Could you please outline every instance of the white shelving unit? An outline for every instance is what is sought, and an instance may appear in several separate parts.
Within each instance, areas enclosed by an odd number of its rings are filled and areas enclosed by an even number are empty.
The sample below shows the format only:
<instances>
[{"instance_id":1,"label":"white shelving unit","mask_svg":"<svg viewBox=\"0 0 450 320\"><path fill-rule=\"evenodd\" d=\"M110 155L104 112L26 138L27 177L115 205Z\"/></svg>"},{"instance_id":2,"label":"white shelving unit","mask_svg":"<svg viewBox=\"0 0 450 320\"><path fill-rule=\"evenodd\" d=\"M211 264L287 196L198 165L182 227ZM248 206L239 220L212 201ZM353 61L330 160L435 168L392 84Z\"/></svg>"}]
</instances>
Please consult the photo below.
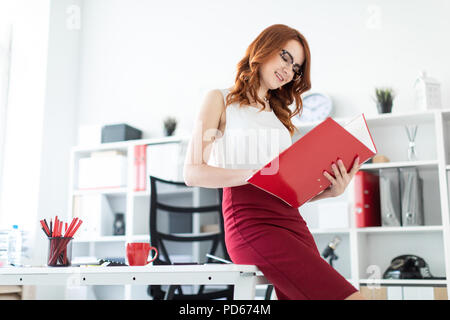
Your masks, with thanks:
<instances>
[{"instance_id":1,"label":"white shelving unit","mask_svg":"<svg viewBox=\"0 0 450 320\"><path fill-rule=\"evenodd\" d=\"M114 207L114 201L117 207L121 207L121 211L125 213L126 221L126 231L124 236L102 235L94 239L87 239L75 240L75 242L86 242L133 241L142 240L143 237L148 237L148 231L140 225L136 225L135 221L144 210L139 211L139 215L135 214L138 208L144 201L144 206L149 200L150 194L149 190L143 191L134 191L134 179L135 175L134 168L134 147L137 145L149 145L165 143L178 143L191 137L166 137L158 139L144 139L102 144L93 146L81 147L74 147L71 152L70 173L69 196L68 212L72 213L74 196L97 195L101 195L107 197ZM127 173L127 186L116 188L106 188L90 190L79 190L77 186L78 162L81 158L89 157L92 151L108 151L110 150L118 150L124 152L127 157L128 166ZM191 196L195 189L188 192L184 190L170 190L163 192L167 197ZM148 205L144 213L148 215Z\"/></svg>"},{"instance_id":2,"label":"white shelving unit","mask_svg":"<svg viewBox=\"0 0 450 320\"><path fill-rule=\"evenodd\" d=\"M156 139L144 139L102 144L84 147L79 146L72 148L70 162L69 202L68 207L69 216L67 220L71 220L73 213L73 201L74 197L97 195L104 197L113 210L125 214L125 234L117 236L112 234L113 227L111 223L111 217L100 222L103 226L104 234L85 237L76 237L73 241L73 257L124 257L126 243L136 241L149 241L149 214L150 192L148 188L144 191L134 191L135 182L134 155L134 146L139 145L146 145L150 146L165 143L178 143L191 139L187 136L182 137L168 137ZM128 167L127 172L127 186L117 188L104 188L92 190L81 190L77 189L78 179L78 161L82 158L90 156L91 152L119 150L127 156ZM214 194L209 194L208 190L202 190L198 188L192 188L188 190L168 190L160 192L166 202L175 201L180 205L185 204L197 205L214 200ZM99 286L93 289L97 297L101 299L117 298L122 299L149 299L146 286L119 286L105 287ZM193 248L182 248L181 257L192 256L199 258L199 246L193 245ZM192 232L199 232L203 222L198 215L194 215Z\"/></svg>"},{"instance_id":3,"label":"white shelving unit","mask_svg":"<svg viewBox=\"0 0 450 320\"><path fill-rule=\"evenodd\" d=\"M342 239L336 251L339 257L334 263L335 268L355 286L374 284L385 286L447 286L447 296L450 297L449 283L450 267L449 187L450 169L450 110L432 110L420 112L413 112L405 114L385 114L365 117L379 154L387 156L391 162L362 164L361 169L376 174L379 169L388 168L417 167L424 184L423 188L425 219L424 226L396 227L378 227L356 228L355 223L354 200L354 186L352 180L344 194L338 197L305 204L298 210L306 221L315 239L320 251L336 236ZM429 264L432 275L438 277L446 277L446 280L386 280L381 277L393 258L405 254L413 254L421 257ZM318 227L318 206L322 203L344 202L348 203L350 222L349 228L332 228L322 229ZM404 125L418 125L416 140L417 161L408 161L407 156L408 141ZM296 140L320 123L305 123L298 127L301 132L293 138ZM351 118L334 118L339 123L344 126Z\"/></svg>"},{"instance_id":4,"label":"white shelving unit","mask_svg":"<svg viewBox=\"0 0 450 320\"><path fill-rule=\"evenodd\" d=\"M413 112L405 114L387 114L365 117L379 153L388 157L391 162L363 164L361 169L374 173L383 168L417 167L424 184L425 225L410 227L382 227L356 228L354 220L353 203L353 181L348 187L344 194L338 197L305 204L299 210L311 230L319 250L323 250L335 235L342 239L335 253L340 257L333 264L336 269L356 287L372 284L375 278L377 284L384 286L394 285L399 286L446 286L449 294L450 256L449 189L450 165L450 110L435 111ZM74 196L100 194L107 198L113 208L126 214L126 231L124 236L103 235L90 239L77 239L74 244L73 255L102 256L125 256L125 243L131 241L149 241L148 231L149 191L134 192L134 146L146 144L172 143L190 139L190 136L155 139L146 139L104 144L85 147L76 147L72 148L68 212L72 213L72 200ZM92 151L121 150L128 156L128 182L126 187L115 189L102 189L94 191L77 190L78 159L88 157ZM393 258L403 254L416 254L429 263L431 272L434 276L447 277L447 280L384 280L380 278ZM317 212L320 204L331 204L337 202L346 202L349 208L350 224L345 228L318 228ZM178 201L187 200L196 205L215 200L215 190L201 190L194 187L192 192L170 191L166 195L169 200ZM108 298L112 295L119 299L149 299L145 288L137 288L127 286L105 289L100 288L96 292L100 298ZM408 140L403 126L409 124L418 124L416 141L417 161L408 161L407 156ZM306 133L319 123L303 123L299 126L300 134L294 136L294 141ZM197 216L193 221L193 232L200 232L201 225L206 223ZM187 254L200 258L201 247L197 244ZM333 118L339 123L343 125L352 118Z\"/></svg>"}]
</instances>

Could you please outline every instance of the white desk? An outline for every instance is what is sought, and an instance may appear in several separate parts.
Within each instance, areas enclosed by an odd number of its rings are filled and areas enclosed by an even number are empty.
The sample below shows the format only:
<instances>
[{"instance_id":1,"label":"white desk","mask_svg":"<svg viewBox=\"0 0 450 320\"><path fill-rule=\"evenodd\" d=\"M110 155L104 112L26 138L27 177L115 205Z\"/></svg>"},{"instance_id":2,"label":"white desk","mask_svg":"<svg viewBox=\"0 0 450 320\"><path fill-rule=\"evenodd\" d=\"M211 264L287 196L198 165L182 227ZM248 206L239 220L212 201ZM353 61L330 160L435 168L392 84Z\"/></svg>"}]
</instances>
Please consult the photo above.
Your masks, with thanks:
<instances>
[{"instance_id":1,"label":"white desk","mask_svg":"<svg viewBox=\"0 0 450 320\"><path fill-rule=\"evenodd\" d=\"M68 286L91 285L169 285L173 284L180 285L234 285L234 300L251 300L255 298L255 288L257 284L270 284L256 266L250 265L226 264L206 264L202 265L138 266L92 267L6 267L0 268L0 285L64 285Z\"/></svg>"}]
</instances>

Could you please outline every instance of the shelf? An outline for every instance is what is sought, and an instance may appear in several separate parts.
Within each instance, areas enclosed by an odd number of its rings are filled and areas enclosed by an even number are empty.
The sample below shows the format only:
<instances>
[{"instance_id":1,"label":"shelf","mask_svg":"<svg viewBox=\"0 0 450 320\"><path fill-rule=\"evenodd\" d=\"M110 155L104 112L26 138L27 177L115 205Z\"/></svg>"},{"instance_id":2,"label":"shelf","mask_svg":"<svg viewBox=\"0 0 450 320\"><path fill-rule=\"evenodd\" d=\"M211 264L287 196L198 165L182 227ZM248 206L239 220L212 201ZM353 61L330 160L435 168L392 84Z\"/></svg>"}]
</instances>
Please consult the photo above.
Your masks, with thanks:
<instances>
[{"instance_id":1,"label":"shelf","mask_svg":"<svg viewBox=\"0 0 450 320\"><path fill-rule=\"evenodd\" d=\"M355 228L357 233L365 234L372 233L405 233L414 232L418 233L425 232L438 232L443 231L443 226L412 226L410 227L377 227ZM343 234L348 233L352 230L349 228L329 228L325 229L315 228L310 229L311 234L315 235L324 234Z\"/></svg>"},{"instance_id":2,"label":"shelf","mask_svg":"<svg viewBox=\"0 0 450 320\"><path fill-rule=\"evenodd\" d=\"M184 189L176 190L168 190L158 191L158 194L163 195L168 195L185 194L189 194L193 192L193 190L192 188L186 189L188 188L182 188ZM134 191L133 194L134 197L149 197L150 195L150 191Z\"/></svg>"},{"instance_id":3,"label":"shelf","mask_svg":"<svg viewBox=\"0 0 450 320\"><path fill-rule=\"evenodd\" d=\"M370 115L364 114L368 125L371 126L379 126L402 125L414 123L416 124L431 123L433 122L437 113L444 113L442 114L450 113L450 109L444 109L442 110L437 110L415 111L410 112L406 113L390 113ZM309 129L316 126L323 121L315 121L313 122L301 122L295 127L300 128ZM349 121L353 119L357 115L355 112L355 115L350 117L330 117L341 125L345 125Z\"/></svg>"},{"instance_id":4,"label":"shelf","mask_svg":"<svg viewBox=\"0 0 450 320\"><path fill-rule=\"evenodd\" d=\"M313 235L316 234L338 234L349 233L351 229L347 228L334 228L324 229L316 228L314 229L310 229L310 231Z\"/></svg>"},{"instance_id":5,"label":"shelf","mask_svg":"<svg viewBox=\"0 0 450 320\"><path fill-rule=\"evenodd\" d=\"M75 239L72 241L78 243L91 242L116 242L127 241L127 237L125 236L99 236L101 237L89 238L85 238Z\"/></svg>"},{"instance_id":6,"label":"shelf","mask_svg":"<svg viewBox=\"0 0 450 320\"><path fill-rule=\"evenodd\" d=\"M425 111L413 111L406 113L390 113L366 116L366 121L369 126L388 126L397 125L399 126L411 124L415 124L434 123L435 115L441 111L437 110L427 110Z\"/></svg>"},{"instance_id":7,"label":"shelf","mask_svg":"<svg viewBox=\"0 0 450 320\"><path fill-rule=\"evenodd\" d=\"M165 137L145 139L133 140L124 141L98 144L87 146L77 146L72 148L72 152L86 152L104 150L127 150L130 146L132 147L136 145L153 144L172 142L178 142L190 139L190 136L171 136L169 137Z\"/></svg>"},{"instance_id":8,"label":"shelf","mask_svg":"<svg viewBox=\"0 0 450 320\"><path fill-rule=\"evenodd\" d=\"M400 280L394 279L360 279L358 284L377 285L383 285L388 286L386 285L417 286L436 286L434 285L443 286L447 286L447 280L425 279L398 279Z\"/></svg>"},{"instance_id":9,"label":"shelf","mask_svg":"<svg viewBox=\"0 0 450 320\"><path fill-rule=\"evenodd\" d=\"M126 195L127 191L127 187L123 187L119 188L104 188L84 190L74 190L73 193L74 196L93 195L99 194L108 195Z\"/></svg>"},{"instance_id":10,"label":"shelf","mask_svg":"<svg viewBox=\"0 0 450 320\"><path fill-rule=\"evenodd\" d=\"M73 193L74 196L93 195L97 194L112 195L127 195L127 187L121 188L104 188L85 190L74 190ZM193 188L188 189L184 188L177 190L164 190L158 192L162 195L185 194L189 194L193 192ZM150 197L150 191L132 191L132 195L135 197Z\"/></svg>"},{"instance_id":11,"label":"shelf","mask_svg":"<svg viewBox=\"0 0 450 320\"><path fill-rule=\"evenodd\" d=\"M357 233L399 233L420 232L438 232L443 231L443 226L407 226L403 227L399 226L401 227L372 227L360 228L356 228Z\"/></svg>"},{"instance_id":12,"label":"shelf","mask_svg":"<svg viewBox=\"0 0 450 320\"><path fill-rule=\"evenodd\" d=\"M150 237L149 234L143 234L139 235L134 235L130 237L131 239L131 241L149 241Z\"/></svg>"},{"instance_id":13,"label":"shelf","mask_svg":"<svg viewBox=\"0 0 450 320\"><path fill-rule=\"evenodd\" d=\"M436 167L437 169L438 164L438 160L429 160L427 161L400 161L396 162L378 163L366 163L362 165L361 166L361 170L373 170L387 168L413 167L422 167L427 168Z\"/></svg>"}]
</instances>

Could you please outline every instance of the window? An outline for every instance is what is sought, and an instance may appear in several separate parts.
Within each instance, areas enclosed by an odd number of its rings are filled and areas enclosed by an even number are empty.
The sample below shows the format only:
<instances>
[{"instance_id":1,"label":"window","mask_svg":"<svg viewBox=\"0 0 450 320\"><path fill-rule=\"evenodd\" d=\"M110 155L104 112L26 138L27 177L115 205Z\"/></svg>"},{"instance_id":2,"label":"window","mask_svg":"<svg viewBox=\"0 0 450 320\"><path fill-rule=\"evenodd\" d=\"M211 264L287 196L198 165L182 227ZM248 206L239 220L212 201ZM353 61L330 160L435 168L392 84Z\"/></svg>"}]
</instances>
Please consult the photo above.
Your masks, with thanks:
<instances>
[{"instance_id":1,"label":"window","mask_svg":"<svg viewBox=\"0 0 450 320\"><path fill-rule=\"evenodd\" d=\"M1 198L2 191L4 150L5 140L6 127L7 111L8 97L10 62L11 52L12 30L12 25L4 25L0 27L0 200Z\"/></svg>"}]
</instances>

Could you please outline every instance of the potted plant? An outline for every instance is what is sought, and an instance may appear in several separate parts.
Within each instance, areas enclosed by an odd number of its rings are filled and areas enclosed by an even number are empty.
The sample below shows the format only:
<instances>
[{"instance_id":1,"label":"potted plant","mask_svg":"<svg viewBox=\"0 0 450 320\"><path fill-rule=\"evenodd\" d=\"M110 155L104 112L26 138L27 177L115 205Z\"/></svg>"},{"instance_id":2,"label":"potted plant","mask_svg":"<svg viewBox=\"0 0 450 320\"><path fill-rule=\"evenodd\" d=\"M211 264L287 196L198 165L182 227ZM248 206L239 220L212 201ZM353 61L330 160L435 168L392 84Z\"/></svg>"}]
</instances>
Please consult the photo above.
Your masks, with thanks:
<instances>
[{"instance_id":1,"label":"potted plant","mask_svg":"<svg viewBox=\"0 0 450 320\"><path fill-rule=\"evenodd\" d=\"M174 132L176 128L177 124L177 122L176 118L172 117L168 116L170 117L166 117L164 121L164 131L166 136L171 136Z\"/></svg>"},{"instance_id":2,"label":"potted plant","mask_svg":"<svg viewBox=\"0 0 450 320\"><path fill-rule=\"evenodd\" d=\"M389 88L375 88L375 92L376 96L375 100L377 107L379 113L390 113L392 110L394 95L393 89Z\"/></svg>"}]
</instances>

